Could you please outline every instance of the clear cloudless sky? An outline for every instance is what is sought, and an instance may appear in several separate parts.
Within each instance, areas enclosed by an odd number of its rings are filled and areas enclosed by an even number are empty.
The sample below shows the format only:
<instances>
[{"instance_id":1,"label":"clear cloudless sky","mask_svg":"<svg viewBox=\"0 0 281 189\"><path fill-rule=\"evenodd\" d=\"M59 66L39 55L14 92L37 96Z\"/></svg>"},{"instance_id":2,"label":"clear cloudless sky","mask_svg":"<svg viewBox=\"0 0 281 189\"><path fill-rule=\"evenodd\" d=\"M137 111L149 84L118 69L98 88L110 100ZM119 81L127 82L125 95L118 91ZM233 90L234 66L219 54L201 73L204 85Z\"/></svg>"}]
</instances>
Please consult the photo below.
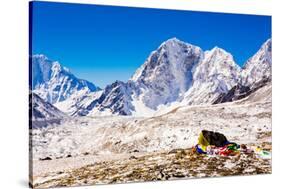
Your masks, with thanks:
<instances>
[{"instance_id":1,"label":"clear cloudless sky","mask_svg":"<svg viewBox=\"0 0 281 189\"><path fill-rule=\"evenodd\" d=\"M127 81L134 73L137 68L142 65L151 52L156 49L163 42L170 38L175 37L181 40L198 46L205 50L209 50L216 46L220 47L231 53L238 65L243 66L244 62L253 55L268 38L271 38L271 17L267 16L247 15L215 13L186 11L140 8L134 8L63 3L41 2L33 2L32 15L32 54L45 54L49 59L58 61L64 66L70 69L73 74L80 78L88 80L101 87L111 83L116 80Z\"/></svg>"}]
</instances>

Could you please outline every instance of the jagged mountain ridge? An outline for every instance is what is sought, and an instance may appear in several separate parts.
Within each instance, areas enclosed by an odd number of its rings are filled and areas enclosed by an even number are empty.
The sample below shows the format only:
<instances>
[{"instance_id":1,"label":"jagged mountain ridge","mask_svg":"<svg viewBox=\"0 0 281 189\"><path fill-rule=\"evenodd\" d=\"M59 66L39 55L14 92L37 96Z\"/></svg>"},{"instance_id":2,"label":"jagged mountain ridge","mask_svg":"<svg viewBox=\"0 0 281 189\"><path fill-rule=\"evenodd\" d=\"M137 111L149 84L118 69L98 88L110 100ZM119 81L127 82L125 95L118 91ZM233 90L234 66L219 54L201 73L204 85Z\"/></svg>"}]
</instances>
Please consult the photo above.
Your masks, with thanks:
<instances>
[{"instance_id":1,"label":"jagged mountain ridge","mask_svg":"<svg viewBox=\"0 0 281 189\"><path fill-rule=\"evenodd\" d=\"M175 38L172 38L161 44L158 49L152 52L143 65L139 68L128 82L117 82L107 87L102 96L110 101L106 101L101 100L92 108L87 109L88 114L95 114L99 112L104 112L122 115L151 115L159 110L159 106L169 106L174 103L179 103L187 105L212 104L221 93L227 93L238 81L240 77L241 68L235 63L231 54L220 48L216 47L210 51L203 52L202 48L189 44L185 43ZM119 95L115 94L118 88L124 89L119 91ZM116 99L120 96L120 101Z\"/></svg>"},{"instance_id":2,"label":"jagged mountain ridge","mask_svg":"<svg viewBox=\"0 0 281 189\"><path fill-rule=\"evenodd\" d=\"M87 106L85 108L81 109L76 112L76 115L109 115L113 114L124 115L130 115L130 111L128 110L133 110L134 108L132 104L132 99L131 94L132 90L132 86L130 86L130 83L125 83L121 81L117 81L107 86L106 87L101 93L99 98L97 98L93 99L91 103Z\"/></svg>"},{"instance_id":3,"label":"jagged mountain ridge","mask_svg":"<svg viewBox=\"0 0 281 189\"><path fill-rule=\"evenodd\" d=\"M260 82L255 83L251 86L245 86L239 83L226 93L224 93L220 94L213 104L225 103L226 102L231 102L242 99L248 96L256 91L261 88L267 85L271 84L271 80L269 78L265 78L265 79L258 81Z\"/></svg>"},{"instance_id":4,"label":"jagged mountain ridge","mask_svg":"<svg viewBox=\"0 0 281 189\"><path fill-rule=\"evenodd\" d=\"M88 114L99 114L99 112L104 112L101 114L137 115L149 114L156 110L159 105L165 105L175 101L192 85L192 77L194 66L198 64L203 56L203 52L199 47L189 44L187 44L175 38L172 38L161 44L158 49L152 52L145 62L136 72L128 82L117 81L105 88L99 100L93 100L96 106L86 107ZM85 109L81 111L85 112Z\"/></svg>"},{"instance_id":5,"label":"jagged mountain ridge","mask_svg":"<svg viewBox=\"0 0 281 189\"><path fill-rule=\"evenodd\" d=\"M247 61L242 71L242 80L241 84L245 86L250 86L263 80L267 79L271 80L271 75L272 75L271 71L272 67L272 40L268 39L261 47L256 54Z\"/></svg>"},{"instance_id":6,"label":"jagged mountain ridge","mask_svg":"<svg viewBox=\"0 0 281 189\"><path fill-rule=\"evenodd\" d=\"M140 89L140 94L137 95L142 97L138 99L140 99L148 107L155 110L159 105L168 103L176 101L180 96L180 95L184 93L191 87L193 79L193 70L203 57L203 51L199 47L189 44L183 42L175 38L172 38L161 44L159 48L151 54L139 70L135 73L131 79L131 81L135 83L136 87Z\"/></svg>"},{"instance_id":7,"label":"jagged mountain ridge","mask_svg":"<svg viewBox=\"0 0 281 189\"><path fill-rule=\"evenodd\" d=\"M211 103L222 93L226 93L239 81L241 69L235 62L231 54L220 48L216 47L210 51L206 51L204 55L204 59L198 64L194 71L193 84L191 88L185 94L184 99L182 102L187 105L194 105L207 104Z\"/></svg>"},{"instance_id":8,"label":"jagged mountain ridge","mask_svg":"<svg viewBox=\"0 0 281 189\"><path fill-rule=\"evenodd\" d=\"M101 95L102 94L102 90L97 91L93 92L89 92L88 90L81 90L72 94L68 99L54 104L54 106L71 116L77 115L81 116L89 114L88 113L87 109L91 108L91 107L95 106L96 103L95 103Z\"/></svg>"},{"instance_id":9,"label":"jagged mountain ridge","mask_svg":"<svg viewBox=\"0 0 281 189\"><path fill-rule=\"evenodd\" d=\"M32 112L32 116L31 118L34 122L34 120L51 119L60 119L66 116L66 115L57 108L48 102L45 101L36 94L32 92L29 95L30 101L30 105L29 105L31 109L30 109Z\"/></svg>"},{"instance_id":10,"label":"jagged mountain ridge","mask_svg":"<svg viewBox=\"0 0 281 189\"><path fill-rule=\"evenodd\" d=\"M65 100L78 91L83 90L89 92L93 92L101 89L92 83L83 79L79 79L75 76L66 68L61 66L58 61L53 61L49 59L44 55L32 55L32 78L31 87L32 91L38 95L44 100L52 104L54 104Z\"/></svg>"},{"instance_id":11,"label":"jagged mountain ridge","mask_svg":"<svg viewBox=\"0 0 281 189\"><path fill-rule=\"evenodd\" d=\"M272 67L272 43L271 38L264 43L256 54L247 61L241 72L241 77L239 81L232 89L225 93L221 93L214 103L215 104L234 101L239 100L248 96L251 94L269 83L271 83L272 77L271 71Z\"/></svg>"},{"instance_id":12,"label":"jagged mountain ridge","mask_svg":"<svg viewBox=\"0 0 281 189\"><path fill-rule=\"evenodd\" d=\"M75 97L76 93L70 98L56 104L65 104L62 106L56 106L73 116L100 115L130 115L151 116L160 109L175 105L195 105L219 103L226 102L225 96L233 100L242 98L250 93L241 94L239 98L229 97L230 92L238 94L232 91L239 89L240 93L244 92L245 88L253 86L258 83L257 78L261 77L265 79L271 78L271 40L268 40L254 56L250 58L242 69L236 64L231 54L218 47L213 48L212 50L203 52L201 48L181 41L175 38L173 38L164 42L154 51L150 55L144 63L127 82L117 81L109 85L104 90L97 92L88 92L84 95L81 93ZM250 77L252 73L257 73L254 80ZM248 87L241 83L249 83Z\"/></svg>"}]
</instances>

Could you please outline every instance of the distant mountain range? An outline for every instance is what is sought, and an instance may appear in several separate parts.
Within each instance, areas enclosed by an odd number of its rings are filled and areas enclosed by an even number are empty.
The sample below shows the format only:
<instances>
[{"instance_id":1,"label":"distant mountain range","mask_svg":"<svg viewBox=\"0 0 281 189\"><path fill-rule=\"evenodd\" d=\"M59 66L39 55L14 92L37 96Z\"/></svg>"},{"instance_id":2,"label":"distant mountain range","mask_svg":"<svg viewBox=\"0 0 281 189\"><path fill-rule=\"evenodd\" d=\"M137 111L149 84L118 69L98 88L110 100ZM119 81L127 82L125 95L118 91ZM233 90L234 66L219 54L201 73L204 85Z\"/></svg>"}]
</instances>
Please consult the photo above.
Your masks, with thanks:
<instances>
[{"instance_id":1,"label":"distant mountain range","mask_svg":"<svg viewBox=\"0 0 281 189\"><path fill-rule=\"evenodd\" d=\"M271 54L271 39L267 40L261 47L255 55L248 60L242 69L235 62L231 54L220 48L216 47L209 51L204 52L201 48L181 41L175 38L173 38L164 42L154 51L150 55L144 63L127 82L117 81L108 85L102 91L100 88L88 81L79 79L72 74L68 69L63 67L57 62L52 61L43 55L34 55L32 58L32 91L43 99L43 100L52 104L63 112L73 116L121 115L151 116L156 112L172 106L183 106L221 103L240 99L245 97L262 86L271 81L271 69L272 65Z\"/></svg>"},{"instance_id":2,"label":"distant mountain range","mask_svg":"<svg viewBox=\"0 0 281 189\"><path fill-rule=\"evenodd\" d=\"M79 79L70 72L67 68L63 67L56 61L52 61L48 59L45 55L32 55L32 81L31 85L32 91L40 96L44 100L52 104L63 101L70 97L74 93L78 91L83 90L90 92L96 91L101 89L92 83L83 79Z\"/></svg>"}]
</instances>

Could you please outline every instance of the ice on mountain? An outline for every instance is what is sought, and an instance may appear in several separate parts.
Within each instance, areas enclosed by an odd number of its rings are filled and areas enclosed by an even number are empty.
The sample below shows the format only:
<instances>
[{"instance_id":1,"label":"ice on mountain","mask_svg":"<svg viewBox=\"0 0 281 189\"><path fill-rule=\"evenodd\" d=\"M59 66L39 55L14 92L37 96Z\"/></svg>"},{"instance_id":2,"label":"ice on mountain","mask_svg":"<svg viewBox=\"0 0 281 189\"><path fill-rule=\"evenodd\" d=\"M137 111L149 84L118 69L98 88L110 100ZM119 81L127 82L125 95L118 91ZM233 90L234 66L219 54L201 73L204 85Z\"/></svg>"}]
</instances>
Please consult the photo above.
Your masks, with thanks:
<instances>
[{"instance_id":1,"label":"ice on mountain","mask_svg":"<svg viewBox=\"0 0 281 189\"><path fill-rule=\"evenodd\" d=\"M32 55L32 85L31 87L34 93L38 94L42 99L51 103L52 104L66 100L69 97L76 92L80 90L87 90L91 92L99 90L100 89L93 84L85 80L79 79L72 74L69 70L61 66L59 62L55 61L52 61L43 55Z\"/></svg>"},{"instance_id":2,"label":"ice on mountain","mask_svg":"<svg viewBox=\"0 0 281 189\"><path fill-rule=\"evenodd\" d=\"M172 107L179 106L212 104L220 101L219 98L225 100L224 95L230 96L228 93L236 87L241 91L245 86L250 87L267 80L271 80L271 39L265 42L257 53L246 62L245 66L242 70L235 62L232 55L224 49L217 47L205 52L199 47L183 42L176 38L172 38L164 42L154 51L149 56L144 63L127 82L117 81L111 84L107 85L105 89L97 93L98 88L90 82L78 79L65 68L64 68L57 62L51 61L43 55L34 55L34 65L35 73L33 81L34 92L38 94L43 99L53 103L60 108L72 116L101 115L125 115L148 116L155 115L161 112L166 112ZM231 97L228 99L236 99Z\"/></svg>"}]
</instances>

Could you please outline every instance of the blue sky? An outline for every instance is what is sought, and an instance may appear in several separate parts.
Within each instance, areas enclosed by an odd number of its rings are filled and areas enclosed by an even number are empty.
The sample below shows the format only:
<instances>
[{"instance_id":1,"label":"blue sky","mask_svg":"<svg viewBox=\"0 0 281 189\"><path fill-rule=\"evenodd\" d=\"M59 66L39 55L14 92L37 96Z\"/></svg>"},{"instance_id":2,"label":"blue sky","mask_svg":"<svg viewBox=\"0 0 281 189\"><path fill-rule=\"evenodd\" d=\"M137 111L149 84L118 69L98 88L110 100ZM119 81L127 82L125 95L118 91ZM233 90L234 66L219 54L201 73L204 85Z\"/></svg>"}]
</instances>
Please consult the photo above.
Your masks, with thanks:
<instances>
[{"instance_id":1,"label":"blue sky","mask_svg":"<svg viewBox=\"0 0 281 189\"><path fill-rule=\"evenodd\" d=\"M198 46L205 50L211 49L215 46L219 46L232 54L235 60L240 66L259 49L262 43L271 37L271 17L267 16L228 14L201 12L166 10L89 5L43 2L33 2L32 54L44 54L53 60L57 60L64 66L69 68L77 77L88 80L101 87L111 83L117 80L127 81L133 74L138 67L142 64L149 55L151 51L155 50L162 42L170 38L175 37L181 40Z\"/></svg>"}]
</instances>

